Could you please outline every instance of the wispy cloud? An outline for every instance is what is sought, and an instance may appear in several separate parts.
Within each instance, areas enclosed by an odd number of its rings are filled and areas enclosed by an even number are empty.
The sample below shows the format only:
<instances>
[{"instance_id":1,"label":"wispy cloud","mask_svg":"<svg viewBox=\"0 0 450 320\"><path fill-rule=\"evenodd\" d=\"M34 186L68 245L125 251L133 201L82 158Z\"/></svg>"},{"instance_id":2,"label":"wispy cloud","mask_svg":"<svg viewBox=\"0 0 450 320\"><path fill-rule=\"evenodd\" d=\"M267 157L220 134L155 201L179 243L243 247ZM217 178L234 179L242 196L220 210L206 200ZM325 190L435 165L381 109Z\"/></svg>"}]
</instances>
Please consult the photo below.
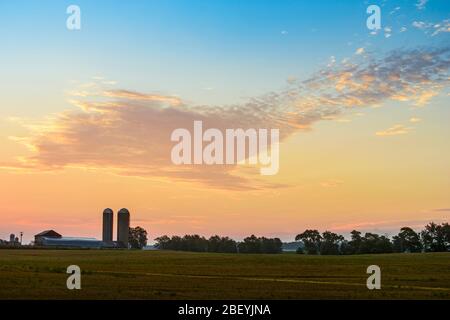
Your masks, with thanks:
<instances>
[{"instance_id":1,"label":"wispy cloud","mask_svg":"<svg viewBox=\"0 0 450 320\"><path fill-rule=\"evenodd\" d=\"M434 30L432 34L432 36L438 35L440 33L445 33L450 32L450 19L446 19L440 23L433 25Z\"/></svg>"},{"instance_id":2,"label":"wispy cloud","mask_svg":"<svg viewBox=\"0 0 450 320\"><path fill-rule=\"evenodd\" d=\"M418 0L416 4L414 5L416 6L418 10L422 10L426 8L426 4L427 4L429 0Z\"/></svg>"},{"instance_id":3,"label":"wispy cloud","mask_svg":"<svg viewBox=\"0 0 450 320\"><path fill-rule=\"evenodd\" d=\"M333 180L327 180L320 183L321 186L325 188L333 188L341 186L344 182L341 180L331 179Z\"/></svg>"},{"instance_id":4,"label":"wispy cloud","mask_svg":"<svg viewBox=\"0 0 450 320\"><path fill-rule=\"evenodd\" d=\"M450 32L450 19L446 19L442 21L437 23L436 23L420 21L414 21L411 25L417 29L424 31L424 33L429 35L433 37L438 35L442 33L446 33Z\"/></svg>"},{"instance_id":5,"label":"wispy cloud","mask_svg":"<svg viewBox=\"0 0 450 320\"><path fill-rule=\"evenodd\" d=\"M398 6L396 7L389 13L390 15L394 14L402 8Z\"/></svg>"},{"instance_id":6,"label":"wispy cloud","mask_svg":"<svg viewBox=\"0 0 450 320\"><path fill-rule=\"evenodd\" d=\"M318 121L335 120L363 107L377 106L389 100L404 101L423 106L449 82L448 72L450 65L449 48L420 48L411 50L395 50L380 58L366 52L351 59L325 67L305 80L291 78L286 88L253 98L242 104L220 106L195 106L174 95L147 93L121 89L104 89L97 84L88 87L80 86L83 94L74 94L69 100L80 109L65 111L44 121L26 123L31 135L16 138L18 142L26 144L32 150L32 156L20 157L16 163L0 163L1 168L20 170L61 170L67 167L88 168L121 175L160 179L193 182L217 188L234 189L260 189L285 187L278 184L268 183L260 180L257 168L227 165L221 166L174 166L170 160L171 141L170 134L175 128L191 128L194 120L202 120L205 128L280 128L281 140L300 131L308 130ZM379 133L380 136L406 133L410 128L397 126Z\"/></svg>"},{"instance_id":7,"label":"wispy cloud","mask_svg":"<svg viewBox=\"0 0 450 320\"><path fill-rule=\"evenodd\" d=\"M177 106L182 104L181 99L177 97L160 95L156 94L144 94L132 91L124 90L110 90L102 92L105 97L117 98L121 98L131 100L146 101L150 101L166 103L172 106Z\"/></svg>"},{"instance_id":8,"label":"wispy cloud","mask_svg":"<svg viewBox=\"0 0 450 320\"><path fill-rule=\"evenodd\" d=\"M356 50L355 54L360 55L364 53L365 51L364 47L361 47Z\"/></svg>"},{"instance_id":9,"label":"wispy cloud","mask_svg":"<svg viewBox=\"0 0 450 320\"><path fill-rule=\"evenodd\" d=\"M390 27L385 27L384 30L384 34L385 38L387 38L391 37L392 33L392 28Z\"/></svg>"},{"instance_id":10,"label":"wispy cloud","mask_svg":"<svg viewBox=\"0 0 450 320\"><path fill-rule=\"evenodd\" d=\"M432 26L432 24L431 23L427 23L422 21L413 21L412 26L418 29L424 30Z\"/></svg>"},{"instance_id":11,"label":"wispy cloud","mask_svg":"<svg viewBox=\"0 0 450 320\"><path fill-rule=\"evenodd\" d=\"M411 129L411 128L403 126L405 125L398 124L399 125L395 125L385 130L380 131L376 132L376 135L379 136L391 136L407 134Z\"/></svg>"}]
</instances>

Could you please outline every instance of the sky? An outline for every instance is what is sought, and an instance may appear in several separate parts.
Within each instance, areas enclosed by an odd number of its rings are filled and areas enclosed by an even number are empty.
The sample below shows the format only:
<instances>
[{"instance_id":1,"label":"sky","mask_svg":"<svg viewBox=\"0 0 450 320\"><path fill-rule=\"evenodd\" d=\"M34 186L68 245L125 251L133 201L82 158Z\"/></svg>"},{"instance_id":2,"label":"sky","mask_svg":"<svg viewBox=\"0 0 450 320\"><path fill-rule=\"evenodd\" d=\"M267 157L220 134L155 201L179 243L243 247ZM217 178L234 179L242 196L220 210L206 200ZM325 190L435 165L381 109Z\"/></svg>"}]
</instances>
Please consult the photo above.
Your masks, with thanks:
<instances>
[{"instance_id":1,"label":"sky","mask_svg":"<svg viewBox=\"0 0 450 320\"><path fill-rule=\"evenodd\" d=\"M347 234L354 229L392 235L405 225L420 230L428 221L447 222L450 212L449 91L450 45L450 2L445 0L391 1L291 1L283 0L239 1L235 0L189 1L6 1L0 0L0 196L0 239L8 239L10 233L24 232L25 243L42 230L53 229L67 236L101 237L101 212L108 206L116 212L123 207L130 209L132 226L140 225L148 230L151 240L163 234L225 235L240 239L251 234L278 237L287 242L309 227ZM192 128L194 120L201 120L209 128L276 128L280 130L280 168L277 175L262 177L254 166L176 166L170 161L171 133L176 128ZM369 30L366 24L368 5L377 4L381 10L381 30ZM73 4L79 6L81 13L81 30L68 30L66 8Z\"/></svg>"}]
</instances>

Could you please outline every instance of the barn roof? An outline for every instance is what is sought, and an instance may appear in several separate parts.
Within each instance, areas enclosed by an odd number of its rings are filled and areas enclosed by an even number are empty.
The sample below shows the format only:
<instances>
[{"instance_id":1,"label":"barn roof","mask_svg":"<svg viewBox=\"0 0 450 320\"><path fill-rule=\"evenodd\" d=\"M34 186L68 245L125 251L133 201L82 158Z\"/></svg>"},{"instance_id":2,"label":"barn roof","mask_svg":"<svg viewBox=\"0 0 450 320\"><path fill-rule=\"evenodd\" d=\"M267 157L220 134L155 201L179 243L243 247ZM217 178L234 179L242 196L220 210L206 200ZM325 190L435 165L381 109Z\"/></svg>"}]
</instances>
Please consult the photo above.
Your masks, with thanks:
<instances>
[{"instance_id":1,"label":"barn roof","mask_svg":"<svg viewBox=\"0 0 450 320\"><path fill-rule=\"evenodd\" d=\"M62 237L62 235L53 230L46 230L40 233L35 235L36 238L36 236L49 237L58 237L58 238Z\"/></svg>"}]
</instances>

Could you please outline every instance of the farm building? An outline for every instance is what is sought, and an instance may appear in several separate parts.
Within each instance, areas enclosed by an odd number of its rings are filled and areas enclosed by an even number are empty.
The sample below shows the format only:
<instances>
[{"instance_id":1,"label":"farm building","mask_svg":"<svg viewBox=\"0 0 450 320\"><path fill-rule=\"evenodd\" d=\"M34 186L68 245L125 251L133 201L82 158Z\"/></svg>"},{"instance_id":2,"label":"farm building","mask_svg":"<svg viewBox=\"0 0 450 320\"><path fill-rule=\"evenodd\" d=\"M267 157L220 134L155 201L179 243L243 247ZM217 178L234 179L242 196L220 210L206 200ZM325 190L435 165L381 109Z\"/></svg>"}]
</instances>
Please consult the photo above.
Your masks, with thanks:
<instances>
[{"instance_id":1,"label":"farm building","mask_svg":"<svg viewBox=\"0 0 450 320\"><path fill-rule=\"evenodd\" d=\"M108 208L103 211L103 238L100 240L94 238L72 237L65 237L53 230L47 230L35 235L35 239L34 243L36 246L66 248L128 248L129 244L128 241L130 225L130 214L128 210L124 208L118 211L117 234L117 241L113 241L113 221L114 215L111 209Z\"/></svg>"},{"instance_id":2,"label":"farm building","mask_svg":"<svg viewBox=\"0 0 450 320\"><path fill-rule=\"evenodd\" d=\"M46 230L34 236L36 245L41 245L44 238L57 239L63 238L62 237L62 235L53 230Z\"/></svg>"},{"instance_id":3,"label":"farm building","mask_svg":"<svg viewBox=\"0 0 450 320\"><path fill-rule=\"evenodd\" d=\"M68 237L53 238L51 237L42 237L40 241L40 245L48 247L53 247L76 248L102 248L107 246L103 241L92 238Z\"/></svg>"}]
</instances>

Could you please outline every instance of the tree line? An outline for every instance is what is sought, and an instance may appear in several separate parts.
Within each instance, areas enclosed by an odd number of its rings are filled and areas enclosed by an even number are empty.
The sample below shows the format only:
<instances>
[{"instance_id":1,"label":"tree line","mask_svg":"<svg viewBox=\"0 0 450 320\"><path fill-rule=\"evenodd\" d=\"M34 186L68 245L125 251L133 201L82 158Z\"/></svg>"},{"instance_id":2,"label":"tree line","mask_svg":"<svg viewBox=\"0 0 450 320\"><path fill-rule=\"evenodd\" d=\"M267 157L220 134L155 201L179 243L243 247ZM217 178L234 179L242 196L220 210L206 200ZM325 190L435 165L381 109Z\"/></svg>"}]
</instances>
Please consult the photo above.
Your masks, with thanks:
<instances>
[{"instance_id":1,"label":"tree line","mask_svg":"<svg viewBox=\"0 0 450 320\"><path fill-rule=\"evenodd\" d=\"M294 238L299 244L297 251L298 254L342 255L405 252L441 252L450 250L450 227L448 223L437 224L431 222L419 233L408 227L401 228L399 233L391 238L386 236L368 232L363 235L360 231L354 230L350 233L351 239L347 240L341 235L328 231L321 233L317 230L306 230ZM279 238L268 238L252 235L239 242L227 237L213 236L208 239L200 235L170 236L165 235L155 239L157 248L163 250L202 252L235 253L281 253L283 244Z\"/></svg>"},{"instance_id":2,"label":"tree line","mask_svg":"<svg viewBox=\"0 0 450 320\"><path fill-rule=\"evenodd\" d=\"M244 239L242 242L238 242L228 237L221 237L217 235L213 236L208 239L202 236L196 235L186 235L183 237L176 236L170 237L166 236L155 238L157 248L163 250L202 252L231 253L282 253L282 241L278 238L273 238L257 237L253 235Z\"/></svg>"},{"instance_id":3,"label":"tree line","mask_svg":"<svg viewBox=\"0 0 450 320\"><path fill-rule=\"evenodd\" d=\"M405 252L442 252L450 250L450 226L448 223L436 224L431 221L419 234L409 227L400 228L400 232L391 239L386 236L373 233L362 233L356 230L351 231L351 240L347 241L343 236L329 231L324 231L321 235L318 230L306 230L302 233L297 235L295 240L300 242L304 245L297 249L297 253L304 254L338 255L359 254L388 253L396 252L400 253Z\"/></svg>"}]
</instances>

